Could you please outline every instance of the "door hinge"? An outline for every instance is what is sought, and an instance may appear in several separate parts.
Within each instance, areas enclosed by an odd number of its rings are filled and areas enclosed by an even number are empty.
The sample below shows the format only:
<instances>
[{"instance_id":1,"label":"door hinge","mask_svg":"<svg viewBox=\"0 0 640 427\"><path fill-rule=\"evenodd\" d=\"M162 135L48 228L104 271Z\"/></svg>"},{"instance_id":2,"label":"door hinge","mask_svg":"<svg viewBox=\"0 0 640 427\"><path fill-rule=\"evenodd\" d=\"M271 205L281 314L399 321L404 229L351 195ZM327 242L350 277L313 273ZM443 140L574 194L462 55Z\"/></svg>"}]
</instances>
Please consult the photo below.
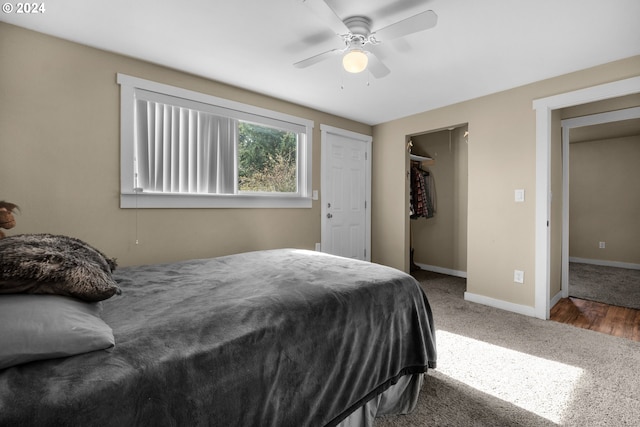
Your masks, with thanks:
<instances>
[{"instance_id":1,"label":"door hinge","mask_svg":"<svg viewBox=\"0 0 640 427\"><path fill-rule=\"evenodd\" d=\"M367 255L367 251L365 247L364 252L364 257L366 260Z\"/></svg>"},{"instance_id":2,"label":"door hinge","mask_svg":"<svg viewBox=\"0 0 640 427\"><path fill-rule=\"evenodd\" d=\"M364 152L365 160L368 160L368 152L364 151L366 152Z\"/></svg>"},{"instance_id":3,"label":"door hinge","mask_svg":"<svg viewBox=\"0 0 640 427\"><path fill-rule=\"evenodd\" d=\"M367 209L367 202L365 199L364 204L364 208Z\"/></svg>"}]
</instances>

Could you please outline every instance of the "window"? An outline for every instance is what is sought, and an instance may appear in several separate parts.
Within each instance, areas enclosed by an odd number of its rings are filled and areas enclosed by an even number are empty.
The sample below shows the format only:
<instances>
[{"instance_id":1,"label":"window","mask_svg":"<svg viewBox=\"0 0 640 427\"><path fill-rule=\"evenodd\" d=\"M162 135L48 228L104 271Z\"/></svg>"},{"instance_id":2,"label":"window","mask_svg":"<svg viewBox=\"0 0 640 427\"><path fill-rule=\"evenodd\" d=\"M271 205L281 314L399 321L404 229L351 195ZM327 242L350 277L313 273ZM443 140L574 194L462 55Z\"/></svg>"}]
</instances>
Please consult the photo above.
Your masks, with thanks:
<instances>
[{"instance_id":1,"label":"window","mask_svg":"<svg viewBox=\"0 0 640 427\"><path fill-rule=\"evenodd\" d=\"M118 82L121 86L121 208L145 207L311 207L311 141L313 122L284 114L158 83L118 74Z\"/></svg>"}]
</instances>

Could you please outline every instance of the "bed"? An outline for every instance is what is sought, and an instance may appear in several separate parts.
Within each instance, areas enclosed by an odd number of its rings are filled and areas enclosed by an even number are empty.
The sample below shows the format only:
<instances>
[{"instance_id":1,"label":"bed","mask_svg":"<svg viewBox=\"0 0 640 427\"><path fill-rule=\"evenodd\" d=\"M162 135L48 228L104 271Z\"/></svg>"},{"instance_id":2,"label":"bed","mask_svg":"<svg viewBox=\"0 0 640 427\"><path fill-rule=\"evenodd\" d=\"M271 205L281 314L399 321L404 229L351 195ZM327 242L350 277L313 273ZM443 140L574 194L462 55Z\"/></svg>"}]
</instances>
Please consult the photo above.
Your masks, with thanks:
<instances>
[{"instance_id":1,"label":"bed","mask_svg":"<svg viewBox=\"0 0 640 427\"><path fill-rule=\"evenodd\" d=\"M96 351L21 363L0 370L0 425L27 426L370 426L378 415L412 411L426 371L436 365L435 333L431 310L426 296L412 277L389 267L305 250L277 249L206 259L116 269L112 275L121 292L99 302L81 302L99 310L99 318L112 330L115 344ZM44 297L75 300L72 296L50 295ZM36 298L32 293L21 298Z\"/></svg>"}]
</instances>

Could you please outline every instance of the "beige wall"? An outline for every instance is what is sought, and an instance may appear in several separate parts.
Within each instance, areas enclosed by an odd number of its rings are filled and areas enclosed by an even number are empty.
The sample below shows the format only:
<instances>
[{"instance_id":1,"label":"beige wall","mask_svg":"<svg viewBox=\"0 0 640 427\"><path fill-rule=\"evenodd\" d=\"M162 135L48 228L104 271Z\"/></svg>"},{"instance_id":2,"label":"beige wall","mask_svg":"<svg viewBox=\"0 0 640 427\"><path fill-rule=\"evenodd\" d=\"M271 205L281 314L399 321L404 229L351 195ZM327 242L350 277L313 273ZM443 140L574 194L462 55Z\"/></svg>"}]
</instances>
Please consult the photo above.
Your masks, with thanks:
<instances>
[{"instance_id":1,"label":"beige wall","mask_svg":"<svg viewBox=\"0 0 640 427\"><path fill-rule=\"evenodd\" d=\"M434 163L427 168L434 178L436 213L432 218L418 218L410 221L415 263L444 269L457 274L466 272L467 238L467 202L468 198L467 185L468 168L466 140L464 136L467 126L462 126L451 131L447 130L412 136L413 148L412 152L426 155L434 159Z\"/></svg>"},{"instance_id":2,"label":"beige wall","mask_svg":"<svg viewBox=\"0 0 640 427\"><path fill-rule=\"evenodd\" d=\"M378 132L374 134L372 145L372 237L372 261L391 266L408 272L410 259L408 238L410 223L403 220L405 215L408 219L408 197L409 181L406 173L408 166L408 157L405 149L406 139L405 134L396 134L389 128L378 128Z\"/></svg>"},{"instance_id":3,"label":"beige wall","mask_svg":"<svg viewBox=\"0 0 640 427\"><path fill-rule=\"evenodd\" d=\"M6 234L46 232L69 235L83 239L118 259L120 265L136 264L221 255L251 250L281 247L313 248L320 239L320 201L314 201L312 209L164 209L124 210L119 208L119 87L116 83L116 73L122 73L213 95L313 120L315 124L313 139L313 189L320 189L320 123L370 135L372 127L240 89L148 63L39 34L0 22L0 198L18 204L22 210L17 216L17 227Z\"/></svg>"},{"instance_id":4,"label":"beige wall","mask_svg":"<svg viewBox=\"0 0 640 427\"><path fill-rule=\"evenodd\" d=\"M640 264L640 195L640 135L630 137L575 143L570 145L570 195L569 242L570 256L595 260L612 261ZM605 248L600 250L598 242L605 241Z\"/></svg>"},{"instance_id":5,"label":"beige wall","mask_svg":"<svg viewBox=\"0 0 640 427\"><path fill-rule=\"evenodd\" d=\"M533 100L578 89L640 75L640 56L620 61L539 82L499 93L411 116L374 126L373 133L374 206L373 229L387 228L385 239L373 239L372 260L407 270L409 238L408 227L408 204L400 195L400 188L406 188L406 174L407 162L402 161L407 136L433 129L443 129L457 124L469 123L468 235L467 244L467 292L529 307L534 307L535 193L535 123L535 113L532 107ZM513 269L524 270L526 283L516 285L513 281ZM514 189L525 189L525 203L514 203ZM556 209L554 205L560 199L553 197L552 210ZM562 227L552 227L556 234Z\"/></svg>"}]
</instances>

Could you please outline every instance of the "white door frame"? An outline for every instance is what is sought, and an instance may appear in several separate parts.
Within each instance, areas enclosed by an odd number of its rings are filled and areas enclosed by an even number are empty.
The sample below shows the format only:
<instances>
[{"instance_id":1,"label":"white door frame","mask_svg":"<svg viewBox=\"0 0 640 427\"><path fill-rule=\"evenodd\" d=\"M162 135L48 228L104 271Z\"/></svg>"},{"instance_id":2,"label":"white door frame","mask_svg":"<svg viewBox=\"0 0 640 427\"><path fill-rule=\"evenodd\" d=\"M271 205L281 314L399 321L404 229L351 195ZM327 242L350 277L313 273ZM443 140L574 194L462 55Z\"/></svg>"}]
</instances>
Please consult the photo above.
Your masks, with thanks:
<instances>
[{"instance_id":1,"label":"white door frame","mask_svg":"<svg viewBox=\"0 0 640 427\"><path fill-rule=\"evenodd\" d=\"M371 257L371 162L372 137L371 136L358 133L323 124L320 125L321 133L321 202L321 251L322 249L324 236L327 229L327 204L323 201L324 197L323 190L329 188L328 176L329 174L328 168L329 162L327 158L328 152L325 145L328 133L360 141L365 144L366 155L365 160L365 195L366 201L365 222L365 249L366 251L365 260L370 261Z\"/></svg>"},{"instance_id":2,"label":"white door frame","mask_svg":"<svg viewBox=\"0 0 640 427\"><path fill-rule=\"evenodd\" d=\"M570 186L569 178L570 140L570 130L576 128L625 120L640 118L640 107L633 107L620 110L600 113L568 119L561 120L562 132L562 152L563 157L562 161L563 169L562 175L563 179L562 188L563 193L562 202L562 265L561 288L562 297L566 299L569 295L569 194Z\"/></svg>"},{"instance_id":3,"label":"white door frame","mask_svg":"<svg viewBox=\"0 0 640 427\"><path fill-rule=\"evenodd\" d=\"M550 152L552 129L552 111L563 108L636 93L640 93L640 76L626 79L539 99L533 101L533 107L536 112L536 157L535 234L535 317L548 320L550 311L550 222L551 194L551 159Z\"/></svg>"}]
</instances>

